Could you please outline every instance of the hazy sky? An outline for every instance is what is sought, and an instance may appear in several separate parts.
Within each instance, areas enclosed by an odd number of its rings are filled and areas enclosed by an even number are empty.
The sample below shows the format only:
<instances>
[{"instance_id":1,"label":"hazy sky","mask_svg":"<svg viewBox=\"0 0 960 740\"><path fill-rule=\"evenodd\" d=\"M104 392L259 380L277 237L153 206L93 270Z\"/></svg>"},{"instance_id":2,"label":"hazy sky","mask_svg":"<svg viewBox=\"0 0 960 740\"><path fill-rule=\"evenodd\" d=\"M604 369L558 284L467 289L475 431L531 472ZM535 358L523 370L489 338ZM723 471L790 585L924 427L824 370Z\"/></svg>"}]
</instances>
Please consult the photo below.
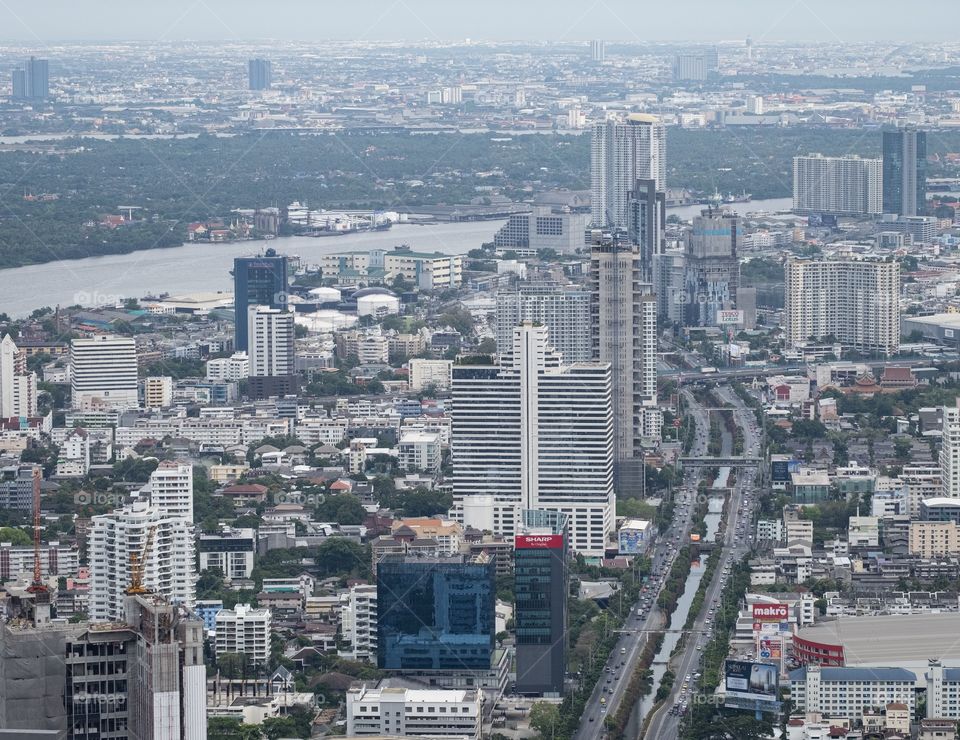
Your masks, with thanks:
<instances>
[{"instance_id":1,"label":"hazy sky","mask_svg":"<svg viewBox=\"0 0 960 740\"><path fill-rule=\"evenodd\" d=\"M167 0L0 0L0 41L48 43L58 40L113 40L117 39L208 40L285 39L450 40L468 38L480 40L583 40L593 38L628 41L741 39L750 34L754 39L838 41L883 40L911 41L956 39L956 20L948 21L950 0L830 0L492 0Z\"/></svg>"}]
</instances>

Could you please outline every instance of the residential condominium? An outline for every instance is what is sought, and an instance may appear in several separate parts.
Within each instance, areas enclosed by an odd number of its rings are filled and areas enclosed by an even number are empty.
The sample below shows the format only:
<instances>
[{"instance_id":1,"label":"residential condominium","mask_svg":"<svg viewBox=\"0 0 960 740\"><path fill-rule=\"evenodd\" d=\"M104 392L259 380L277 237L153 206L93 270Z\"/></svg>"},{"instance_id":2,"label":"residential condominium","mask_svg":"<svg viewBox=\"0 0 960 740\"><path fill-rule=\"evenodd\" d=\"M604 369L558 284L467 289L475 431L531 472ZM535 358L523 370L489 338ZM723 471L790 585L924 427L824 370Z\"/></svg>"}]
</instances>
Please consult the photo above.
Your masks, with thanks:
<instances>
[{"instance_id":1,"label":"residential condominium","mask_svg":"<svg viewBox=\"0 0 960 740\"><path fill-rule=\"evenodd\" d=\"M603 555L608 533L613 532L615 500L613 484L613 418L611 394L611 371L609 362L563 364L550 346L547 328L527 322L515 329L512 350L501 355L499 365L454 365L453 376L451 453L453 468L454 514L463 522L464 509L480 501L490 504L493 534L511 537L518 533L520 509L558 510L569 515L571 548L588 555Z\"/></svg>"},{"instance_id":2,"label":"residential condominium","mask_svg":"<svg viewBox=\"0 0 960 740\"><path fill-rule=\"evenodd\" d=\"M100 408L133 409L139 407L137 351L134 338L106 335L99 335L94 337L73 339L71 343L71 402L74 409L85 410Z\"/></svg>"},{"instance_id":3,"label":"residential condominium","mask_svg":"<svg viewBox=\"0 0 960 740\"><path fill-rule=\"evenodd\" d=\"M512 347L514 330L517 326L526 321L543 324L548 328L551 346L562 355L564 362L578 362L590 360L592 356L590 326L590 294L579 288L562 286L553 282L521 282L515 287L497 293L496 338L498 348L505 352Z\"/></svg>"},{"instance_id":4,"label":"residential condominium","mask_svg":"<svg viewBox=\"0 0 960 740\"><path fill-rule=\"evenodd\" d=\"M270 656L272 621L270 609L257 609L245 604L237 604L233 610L223 609L217 612L215 619L215 649L218 657L226 653L240 653L246 656L250 663L255 666L265 666Z\"/></svg>"},{"instance_id":5,"label":"residential condominium","mask_svg":"<svg viewBox=\"0 0 960 740\"><path fill-rule=\"evenodd\" d=\"M818 153L793 157L793 212L800 214L827 214L843 216L862 216L880 214L883 210L882 175L882 159L863 159L857 156L829 157Z\"/></svg>"},{"instance_id":6,"label":"residential condominium","mask_svg":"<svg viewBox=\"0 0 960 740\"><path fill-rule=\"evenodd\" d=\"M163 460L151 474L148 483L141 489L141 493L148 496L151 504L164 516L185 518L192 523L194 516L194 498L193 467L189 464Z\"/></svg>"},{"instance_id":7,"label":"residential condominium","mask_svg":"<svg viewBox=\"0 0 960 740\"><path fill-rule=\"evenodd\" d=\"M20 350L9 335L5 335L0 343L0 419L37 416L37 373L28 372L25 353Z\"/></svg>"},{"instance_id":8,"label":"residential condominium","mask_svg":"<svg viewBox=\"0 0 960 740\"><path fill-rule=\"evenodd\" d=\"M787 346L792 348L830 336L843 346L862 352L890 356L899 352L900 332L900 268L897 262L834 259L814 260L789 259L786 269L784 338Z\"/></svg>"},{"instance_id":9,"label":"residential condominium","mask_svg":"<svg viewBox=\"0 0 960 740\"><path fill-rule=\"evenodd\" d=\"M282 397L296 392L295 345L294 315L291 311L258 305L248 308L248 333L250 364L249 394L256 399L263 399L275 396Z\"/></svg>"},{"instance_id":10,"label":"residential condominium","mask_svg":"<svg viewBox=\"0 0 960 740\"><path fill-rule=\"evenodd\" d=\"M939 459L941 491L939 496L960 500L960 400L954 406L943 406L942 440Z\"/></svg>"}]
</instances>

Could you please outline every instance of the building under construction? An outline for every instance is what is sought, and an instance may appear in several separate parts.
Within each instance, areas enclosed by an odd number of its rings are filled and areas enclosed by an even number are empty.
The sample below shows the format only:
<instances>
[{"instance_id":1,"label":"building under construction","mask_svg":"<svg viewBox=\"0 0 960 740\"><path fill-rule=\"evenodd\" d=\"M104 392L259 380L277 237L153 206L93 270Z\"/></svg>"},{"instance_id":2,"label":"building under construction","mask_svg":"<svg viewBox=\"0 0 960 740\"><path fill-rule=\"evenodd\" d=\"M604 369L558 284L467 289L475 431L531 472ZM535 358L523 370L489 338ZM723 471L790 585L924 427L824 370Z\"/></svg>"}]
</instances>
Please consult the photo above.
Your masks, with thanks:
<instances>
[{"instance_id":1,"label":"building under construction","mask_svg":"<svg viewBox=\"0 0 960 740\"><path fill-rule=\"evenodd\" d=\"M206 671L203 661L203 623L180 608L150 594L131 594L125 600L125 622L63 624L50 620L48 593L13 588L7 596L6 621L0 625L0 730L28 730L53 732L57 738L115 740L159 740L163 739L204 740L206 733L205 683Z\"/></svg>"}]
</instances>

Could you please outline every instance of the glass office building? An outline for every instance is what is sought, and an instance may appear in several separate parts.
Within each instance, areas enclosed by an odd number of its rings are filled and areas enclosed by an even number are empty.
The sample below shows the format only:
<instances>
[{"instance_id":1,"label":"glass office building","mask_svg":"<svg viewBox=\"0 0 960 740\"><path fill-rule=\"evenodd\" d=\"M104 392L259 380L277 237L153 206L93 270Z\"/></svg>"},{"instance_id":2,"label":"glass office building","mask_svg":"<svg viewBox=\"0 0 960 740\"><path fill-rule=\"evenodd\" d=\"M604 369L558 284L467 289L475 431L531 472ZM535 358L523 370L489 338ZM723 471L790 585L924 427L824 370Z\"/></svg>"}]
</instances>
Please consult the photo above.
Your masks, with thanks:
<instances>
[{"instance_id":1,"label":"glass office building","mask_svg":"<svg viewBox=\"0 0 960 740\"><path fill-rule=\"evenodd\" d=\"M276 309L284 308L287 304L288 276L287 257L276 254L274 250L268 249L264 256L248 258L238 258L234 260L235 344L235 350L247 352L249 348L248 307L260 305Z\"/></svg>"},{"instance_id":2,"label":"glass office building","mask_svg":"<svg viewBox=\"0 0 960 740\"><path fill-rule=\"evenodd\" d=\"M884 131L882 135L882 190L883 212L903 216L921 216L926 214L926 133L910 127L895 130Z\"/></svg>"},{"instance_id":3,"label":"glass office building","mask_svg":"<svg viewBox=\"0 0 960 740\"><path fill-rule=\"evenodd\" d=\"M490 558L388 556L377 564L378 666L382 669L407 670L469 670L490 668L495 646L495 561Z\"/></svg>"}]
</instances>

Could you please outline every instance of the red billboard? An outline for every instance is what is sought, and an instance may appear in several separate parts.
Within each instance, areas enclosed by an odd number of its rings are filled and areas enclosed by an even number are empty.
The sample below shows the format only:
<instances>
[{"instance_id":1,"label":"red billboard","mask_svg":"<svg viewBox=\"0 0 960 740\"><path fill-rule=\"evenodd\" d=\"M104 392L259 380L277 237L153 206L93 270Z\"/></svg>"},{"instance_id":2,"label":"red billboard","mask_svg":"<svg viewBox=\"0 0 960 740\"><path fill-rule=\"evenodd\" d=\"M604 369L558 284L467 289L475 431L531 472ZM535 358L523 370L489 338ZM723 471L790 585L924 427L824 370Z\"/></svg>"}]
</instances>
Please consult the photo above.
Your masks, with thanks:
<instances>
[{"instance_id":1,"label":"red billboard","mask_svg":"<svg viewBox=\"0 0 960 740\"><path fill-rule=\"evenodd\" d=\"M753 604L752 608L753 622L783 622L788 620L788 606L785 604L777 603L775 604Z\"/></svg>"},{"instance_id":2,"label":"red billboard","mask_svg":"<svg viewBox=\"0 0 960 740\"><path fill-rule=\"evenodd\" d=\"M563 549L563 535L518 535L515 539L515 549Z\"/></svg>"}]
</instances>

